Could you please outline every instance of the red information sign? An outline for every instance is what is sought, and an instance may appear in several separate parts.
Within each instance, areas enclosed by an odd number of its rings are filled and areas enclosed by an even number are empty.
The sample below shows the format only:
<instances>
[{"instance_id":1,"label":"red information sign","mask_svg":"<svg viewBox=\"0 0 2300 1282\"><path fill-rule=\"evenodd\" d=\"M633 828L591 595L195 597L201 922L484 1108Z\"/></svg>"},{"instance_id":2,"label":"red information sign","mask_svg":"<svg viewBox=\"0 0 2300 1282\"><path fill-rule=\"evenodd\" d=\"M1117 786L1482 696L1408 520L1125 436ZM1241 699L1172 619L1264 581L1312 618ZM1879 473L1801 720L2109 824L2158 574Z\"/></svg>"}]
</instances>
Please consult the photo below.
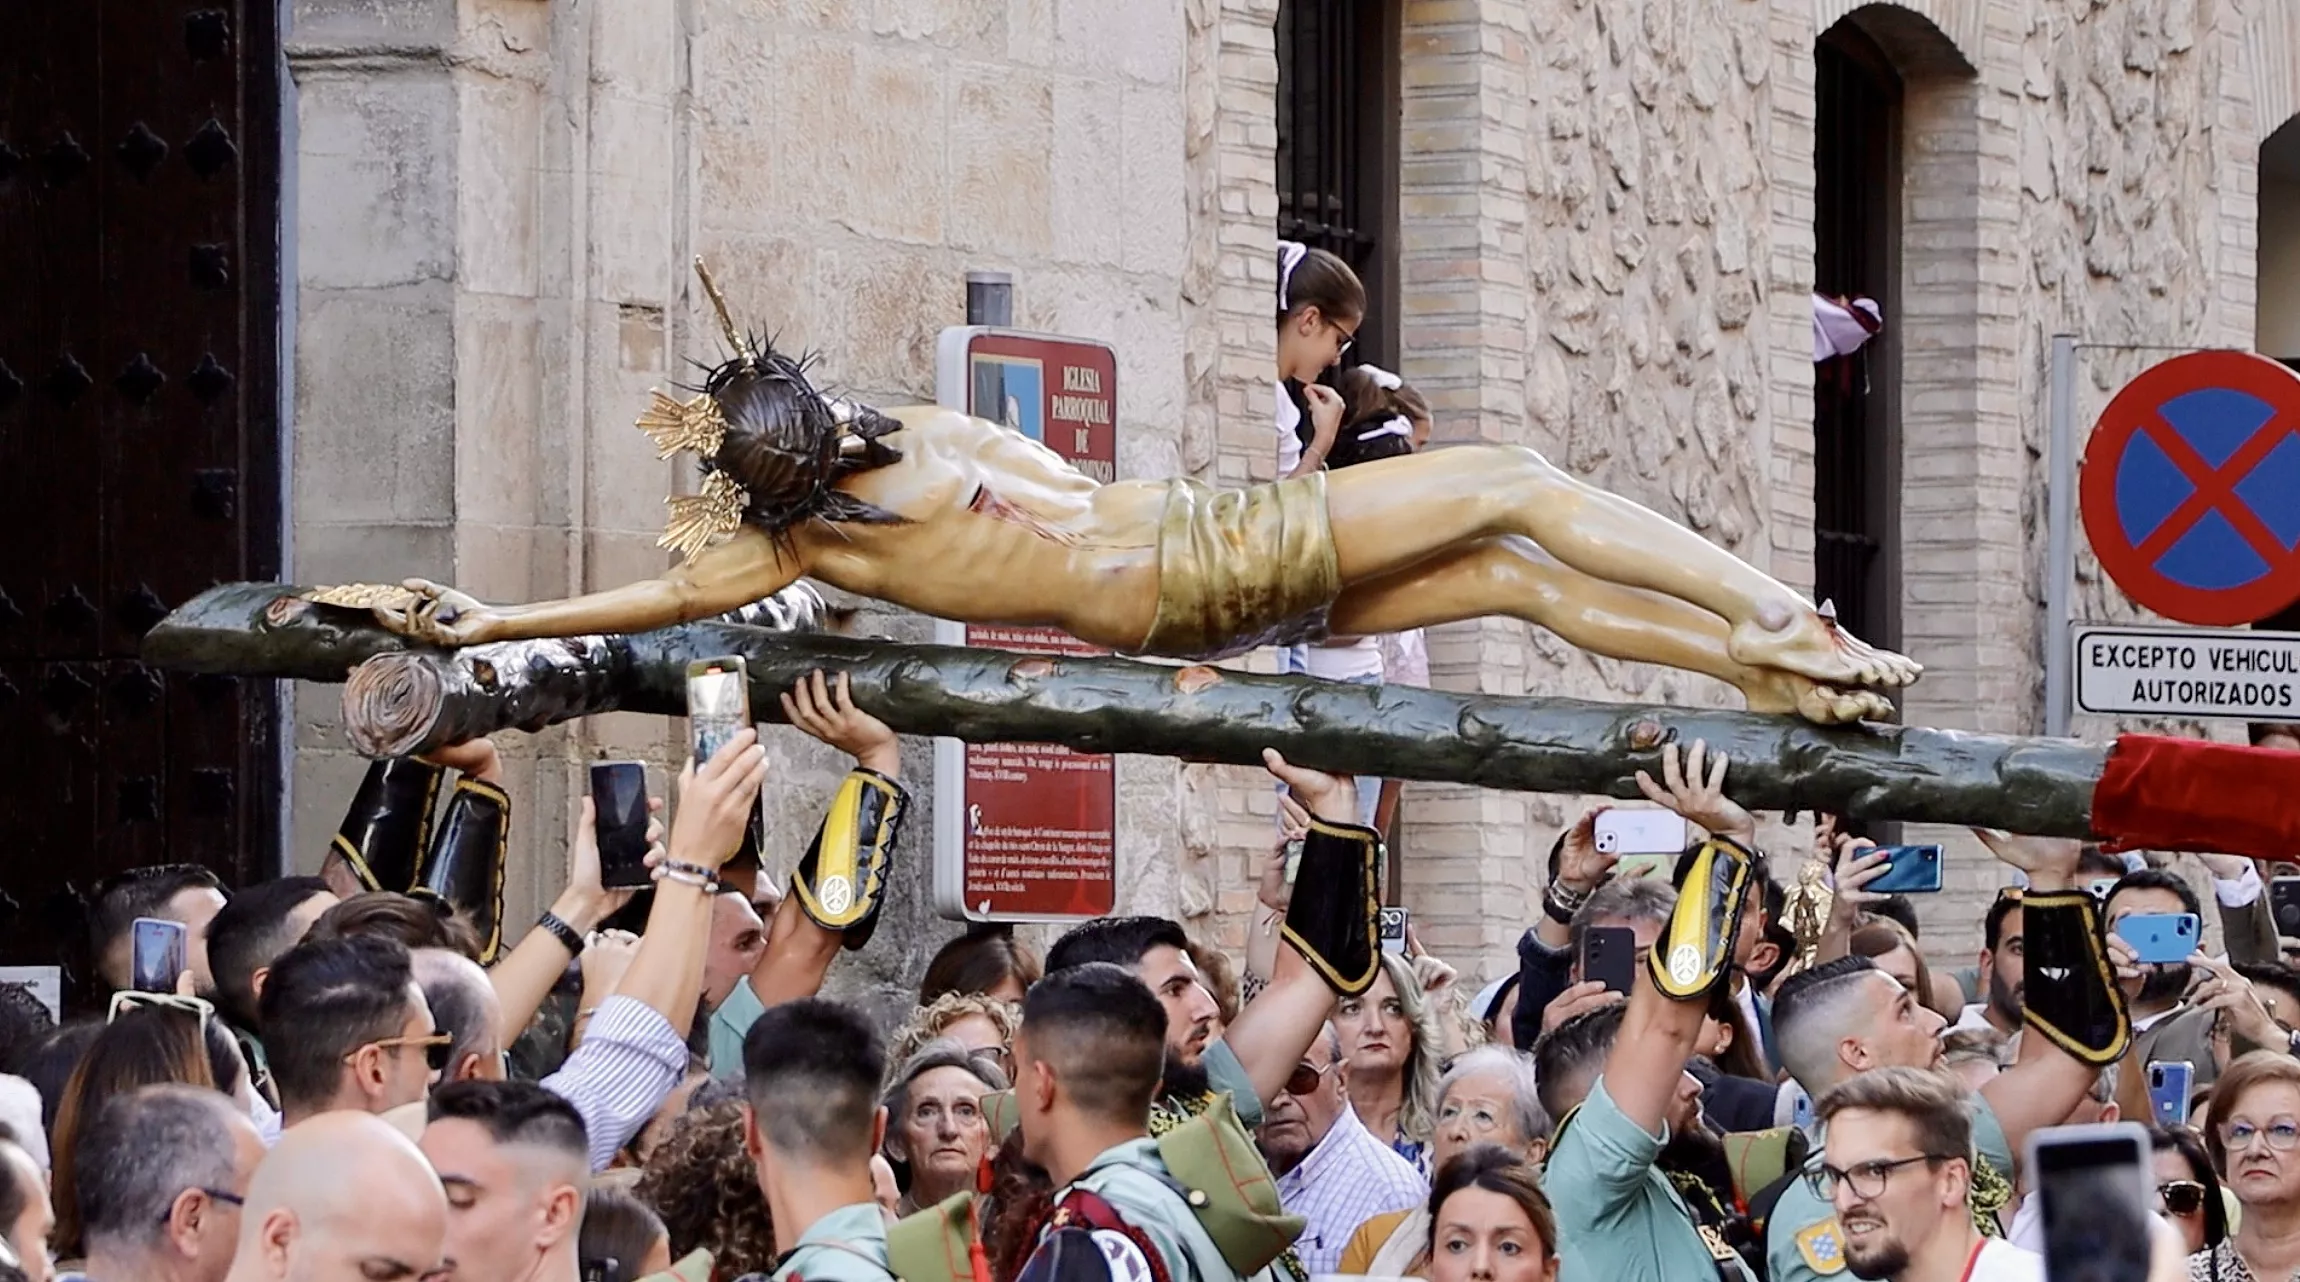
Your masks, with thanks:
<instances>
[{"instance_id":1,"label":"red information sign","mask_svg":"<svg viewBox=\"0 0 2300 1282\"><path fill-rule=\"evenodd\" d=\"M935 892L939 911L975 921L1092 917L1110 912L1115 902L1115 782L1113 757L1039 744L938 744ZM943 331L938 364L940 401L1030 436L1097 481L1109 482L1116 474L1116 372L1114 351L1099 344L969 327ZM943 624L938 638L973 646L1058 655L1090 656L1108 653L1055 629Z\"/></svg>"}]
</instances>

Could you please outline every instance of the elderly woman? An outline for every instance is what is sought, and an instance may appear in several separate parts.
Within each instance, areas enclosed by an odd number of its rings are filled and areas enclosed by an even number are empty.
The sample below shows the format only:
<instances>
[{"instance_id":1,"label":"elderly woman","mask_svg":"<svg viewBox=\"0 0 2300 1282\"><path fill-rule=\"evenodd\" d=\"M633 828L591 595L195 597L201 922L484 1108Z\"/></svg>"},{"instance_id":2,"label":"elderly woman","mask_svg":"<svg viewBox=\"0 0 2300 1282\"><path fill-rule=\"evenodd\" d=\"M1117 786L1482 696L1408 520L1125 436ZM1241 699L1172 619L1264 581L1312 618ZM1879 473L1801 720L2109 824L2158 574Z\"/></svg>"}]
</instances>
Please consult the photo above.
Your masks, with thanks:
<instances>
[{"instance_id":1,"label":"elderly woman","mask_svg":"<svg viewBox=\"0 0 2300 1282\"><path fill-rule=\"evenodd\" d=\"M986 1056L971 1053L956 1040L938 1039L927 1042L897 1068L882 1099L888 1119L883 1154L895 1168L902 1196L896 1210L902 1217L939 1203L955 1194L973 1191L978 1171L993 1141L988 1122L980 1108L982 1097L1009 1087L1004 1072Z\"/></svg>"},{"instance_id":2,"label":"elderly woman","mask_svg":"<svg viewBox=\"0 0 2300 1282\"><path fill-rule=\"evenodd\" d=\"M1457 1058L1439 1083L1431 1155L1439 1169L1476 1144L1497 1145L1537 1169L1545 1155L1553 1123L1539 1103L1530 1059L1507 1047L1490 1045L1470 1050ZM1359 1228L1343 1252L1339 1273L1361 1275L1431 1277L1427 1248L1432 1225L1430 1209L1423 1207L1374 1217Z\"/></svg>"},{"instance_id":3,"label":"elderly woman","mask_svg":"<svg viewBox=\"0 0 2300 1282\"><path fill-rule=\"evenodd\" d=\"M1438 1006L1427 996L1411 962L1398 954L1383 952L1380 972L1365 994L1341 999L1331 1021L1348 1060L1349 1100L1366 1129L1412 1163L1426 1179L1431 1167L1429 1152L1446 1034Z\"/></svg>"},{"instance_id":4,"label":"elderly woman","mask_svg":"<svg viewBox=\"0 0 2300 1282\"><path fill-rule=\"evenodd\" d=\"M2260 1050L2238 1057L2217 1080L2207 1117L2205 1139L2212 1156L2242 1210L2237 1229L2223 1242L2209 1245L2190 1257L2190 1276L2198 1282L2282 1282L2300 1271L2300 1061L2286 1054Z\"/></svg>"}]
</instances>

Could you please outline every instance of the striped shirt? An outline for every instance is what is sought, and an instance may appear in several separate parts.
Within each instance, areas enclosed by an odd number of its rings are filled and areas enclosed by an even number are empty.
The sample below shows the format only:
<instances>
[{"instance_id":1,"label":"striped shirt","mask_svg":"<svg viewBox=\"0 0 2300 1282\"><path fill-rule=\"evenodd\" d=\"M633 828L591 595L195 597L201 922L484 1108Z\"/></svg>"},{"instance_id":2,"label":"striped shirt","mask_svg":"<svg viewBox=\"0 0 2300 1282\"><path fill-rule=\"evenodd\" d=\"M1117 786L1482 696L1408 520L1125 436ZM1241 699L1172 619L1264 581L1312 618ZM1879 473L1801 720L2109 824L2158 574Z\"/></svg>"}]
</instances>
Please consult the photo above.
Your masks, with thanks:
<instances>
[{"instance_id":1,"label":"striped shirt","mask_svg":"<svg viewBox=\"0 0 2300 1282\"><path fill-rule=\"evenodd\" d=\"M649 1122L684 1075L690 1058L687 1045L663 1014L634 998L616 995L599 1004L578 1047L541 1085L566 1099L584 1119L592 1170L604 1170L623 1146Z\"/></svg>"},{"instance_id":2,"label":"striped shirt","mask_svg":"<svg viewBox=\"0 0 2300 1282\"><path fill-rule=\"evenodd\" d=\"M1418 1206L1429 1197L1429 1186L1412 1165L1364 1127L1346 1101L1328 1132L1293 1169L1278 1177L1277 1186L1283 1210L1308 1222L1294 1248L1311 1275L1334 1272L1345 1247L1358 1227L1375 1216Z\"/></svg>"}]
</instances>

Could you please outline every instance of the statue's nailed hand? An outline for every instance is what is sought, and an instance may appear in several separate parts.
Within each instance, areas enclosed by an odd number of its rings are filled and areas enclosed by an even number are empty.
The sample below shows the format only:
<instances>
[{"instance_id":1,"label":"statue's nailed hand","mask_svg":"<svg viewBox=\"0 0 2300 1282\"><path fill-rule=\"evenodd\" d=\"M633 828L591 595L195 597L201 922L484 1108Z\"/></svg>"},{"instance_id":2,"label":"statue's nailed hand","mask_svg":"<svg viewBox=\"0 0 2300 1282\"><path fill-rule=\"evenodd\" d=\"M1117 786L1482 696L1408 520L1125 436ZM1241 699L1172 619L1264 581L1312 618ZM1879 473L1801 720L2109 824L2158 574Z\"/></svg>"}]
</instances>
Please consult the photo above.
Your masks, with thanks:
<instances>
[{"instance_id":1,"label":"statue's nailed hand","mask_svg":"<svg viewBox=\"0 0 2300 1282\"><path fill-rule=\"evenodd\" d=\"M376 607L373 613L379 624L396 633L434 646L453 647L475 644L494 639L492 628L498 620L494 612L475 598L450 587L429 580L417 578L403 581L403 586L415 594L415 600L400 608Z\"/></svg>"}]
</instances>

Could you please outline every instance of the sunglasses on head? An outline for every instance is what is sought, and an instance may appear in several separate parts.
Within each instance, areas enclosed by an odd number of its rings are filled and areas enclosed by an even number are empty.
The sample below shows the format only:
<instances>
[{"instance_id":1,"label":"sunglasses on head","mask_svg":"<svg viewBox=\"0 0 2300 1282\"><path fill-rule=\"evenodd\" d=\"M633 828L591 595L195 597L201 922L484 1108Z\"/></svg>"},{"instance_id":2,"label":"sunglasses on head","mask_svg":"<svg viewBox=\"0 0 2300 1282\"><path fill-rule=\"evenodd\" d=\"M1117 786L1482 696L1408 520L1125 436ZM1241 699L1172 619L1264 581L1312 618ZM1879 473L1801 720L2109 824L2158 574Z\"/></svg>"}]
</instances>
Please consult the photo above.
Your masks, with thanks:
<instances>
[{"instance_id":1,"label":"sunglasses on head","mask_svg":"<svg viewBox=\"0 0 2300 1282\"><path fill-rule=\"evenodd\" d=\"M200 1023L203 1037L208 1023L213 1015L212 1003L200 998L169 993L150 992L138 990L121 990L114 993L110 1001L106 1023L116 1022L124 1013L139 1009L157 1009L172 1010L196 1016Z\"/></svg>"},{"instance_id":2,"label":"sunglasses on head","mask_svg":"<svg viewBox=\"0 0 2300 1282\"><path fill-rule=\"evenodd\" d=\"M2195 1181L2180 1180L2166 1182L2157 1186L2157 1191L2168 1213L2182 1216L2194 1214L2202 1209L2206 1192L2205 1186Z\"/></svg>"}]
</instances>

